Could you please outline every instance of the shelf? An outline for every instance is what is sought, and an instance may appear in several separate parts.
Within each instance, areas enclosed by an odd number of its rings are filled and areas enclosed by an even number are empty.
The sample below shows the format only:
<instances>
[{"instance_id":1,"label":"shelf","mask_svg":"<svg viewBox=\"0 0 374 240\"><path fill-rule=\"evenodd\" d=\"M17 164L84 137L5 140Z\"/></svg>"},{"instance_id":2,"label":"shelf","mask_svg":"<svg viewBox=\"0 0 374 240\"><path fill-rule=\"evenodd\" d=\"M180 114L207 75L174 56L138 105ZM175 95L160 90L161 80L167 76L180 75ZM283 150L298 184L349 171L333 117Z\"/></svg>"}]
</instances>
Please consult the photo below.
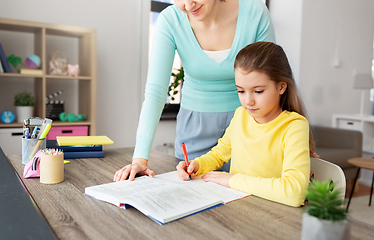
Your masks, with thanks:
<instances>
[{"instance_id":1,"label":"shelf","mask_svg":"<svg viewBox=\"0 0 374 240\"><path fill-rule=\"evenodd\" d=\"M97 63L96 42L96 30L91 28L28 21L13 19L0 18L0 41L7 56L14 54L20 57L24 60L28 55L33 54L38 55L41 60L42 75L37 75L13 73L0 73L0 113L4 110L9 110L16 112L13 103L13 98L18 92L27 91L35 95L36 99L35 110L35 117L46 118L46 105L47 101L46 97L56 91L63 90L63 96L56 97L52 100L63 100L66 113L82 114L83 113L87 115L87 120L78 122L69 122L53 121L52 126L81 126L85 125L89 127L89 135L96 135L96 67ZM64 54L57 56L66 58L69 64L79 64L81 76L49 75L49 62L52 54L60 52ZM0 128L16 128L23 127L23 123L19 123L5 124L0 121Z\"/></svg>"},{"instance_id":2,"label":"shelf","mask_svg":"<svg viewBox=\"0 0 374 240\"><path fill-rule=\"evenodd\" d=\"M40 75L23 74L15 73L0 73L0 77L25 78L42 78L44 77L50 79L70 79L87 80L91 80L92 78L88 76L73 76L55 75L44 75L46 74Z\"/></svg>"}]
</instances>

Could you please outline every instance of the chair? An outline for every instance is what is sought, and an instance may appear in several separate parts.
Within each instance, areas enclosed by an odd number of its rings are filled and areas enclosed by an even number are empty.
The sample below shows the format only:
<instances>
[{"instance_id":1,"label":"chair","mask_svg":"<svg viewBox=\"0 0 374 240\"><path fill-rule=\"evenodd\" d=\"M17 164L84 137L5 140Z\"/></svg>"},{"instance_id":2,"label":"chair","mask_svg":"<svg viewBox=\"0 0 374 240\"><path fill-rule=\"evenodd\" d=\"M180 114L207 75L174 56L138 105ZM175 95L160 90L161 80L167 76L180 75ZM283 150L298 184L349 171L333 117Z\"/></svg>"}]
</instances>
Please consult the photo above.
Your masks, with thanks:
<instances>
[{"instance_id":1,"label":"chair","mask_svg":"<svg viewBox=\"0 0 374 240\"><path fill-rule=\"evenodd\" d=\"M357 169L346 161L351 158L362 157L362 140L363 142L362 132L350 130L327 127L319 126L311 126L312 132L315 139L316 145L316 152L322 159L326 159L330 162L338 165L343 171L346 177L346 181L354 180L356 173Z\"/></svg>"},{"instance_id":2,"label":"chair","mask_svg":"<svg viewBox=\"0 0 374 240\"><path fill-rule=\"evenodd\" d=\"M311 168L310 166L311 174L311 179L322 181L329 179L334 183L335 183L335 185L334 189L340 189L341 191L341 196L344 203L346 187L346 179L344 173L341 168L337 165L324 160L315 158L311 158Z\"/></svg>"}]
</instances>

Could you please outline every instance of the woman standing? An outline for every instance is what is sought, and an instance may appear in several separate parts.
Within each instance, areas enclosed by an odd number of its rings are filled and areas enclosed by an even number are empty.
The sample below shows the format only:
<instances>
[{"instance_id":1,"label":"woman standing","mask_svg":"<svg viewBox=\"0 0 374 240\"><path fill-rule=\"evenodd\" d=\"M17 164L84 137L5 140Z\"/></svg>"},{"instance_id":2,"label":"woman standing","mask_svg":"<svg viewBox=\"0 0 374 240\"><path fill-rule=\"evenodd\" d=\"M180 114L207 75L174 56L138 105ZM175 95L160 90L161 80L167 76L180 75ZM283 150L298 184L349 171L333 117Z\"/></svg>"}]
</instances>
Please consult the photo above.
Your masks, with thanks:
<instances>
[{"instance_id":1,"label":"woman standing","mask_svg":"<svg viewBox=\"0 0 374 240\"><path fill-rule=\"evenodd\" d=\"M177 117L177 124L175 146L175 157L183 159L181 144L185 143L188 152L189 158L193 159L209 151L223 135L233 116L235 110L240 104L234 78L234 62L236 55L242 48L251 43L261 41L275 42L274 31L267 8L260 0L175 0L175 4L162 11L158 18L155 31L144 100L140 116L135 149L132 163L117 171L114 177L114 182L127 179L133 180L136 174L153 176L154 172L146 167L153 139L166 99L175 51L179 54L185 73L180 110Z\"/></svg>"}]
</instances>

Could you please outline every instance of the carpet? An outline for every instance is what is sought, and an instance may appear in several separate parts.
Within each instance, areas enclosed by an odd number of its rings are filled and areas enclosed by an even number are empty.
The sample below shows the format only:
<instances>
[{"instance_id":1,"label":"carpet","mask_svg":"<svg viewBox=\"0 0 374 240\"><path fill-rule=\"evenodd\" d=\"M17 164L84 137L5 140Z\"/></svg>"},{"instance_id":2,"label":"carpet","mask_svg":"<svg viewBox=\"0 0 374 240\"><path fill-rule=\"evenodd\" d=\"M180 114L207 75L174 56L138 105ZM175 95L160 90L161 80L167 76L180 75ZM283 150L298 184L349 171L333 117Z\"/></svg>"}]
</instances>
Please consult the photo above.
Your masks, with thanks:
<instances>
[{"instance_id":1,"label":"carpet","mask_svg":"<svg viewBox=\"0 0 374 240\"><path fill-rule=\"evenodd\" d=\"M369 224L374 226L374 199L372 199L372 203L371 206L368 206L369 202L369 195L365 195L365 196L356 197L352 198L349 208L348 215L349 213L350 218ZM348 204L348 200L347 198L347 202Z\"/></svg>"}]
</instances>

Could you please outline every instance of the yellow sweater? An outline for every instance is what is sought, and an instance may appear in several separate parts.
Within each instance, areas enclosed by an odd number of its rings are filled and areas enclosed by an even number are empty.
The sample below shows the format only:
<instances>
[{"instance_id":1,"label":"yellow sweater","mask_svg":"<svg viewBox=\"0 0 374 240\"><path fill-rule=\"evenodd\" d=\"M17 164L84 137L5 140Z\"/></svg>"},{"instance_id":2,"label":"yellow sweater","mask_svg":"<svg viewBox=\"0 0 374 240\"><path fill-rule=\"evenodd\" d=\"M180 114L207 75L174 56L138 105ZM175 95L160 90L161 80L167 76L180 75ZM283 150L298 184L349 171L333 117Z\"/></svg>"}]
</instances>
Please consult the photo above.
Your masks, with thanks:
<instances>
[{"instance_id":1,"label":"yellow sweater","mask_svg":"<svg viewBox=\"0 0 374 240\"><path fill-rule=\"evenodd\" d=\"M243 107L238 107L232 120L223 137L219 139L218 143L211 151L204 155L195 159L200 165L197 175L204 174L210 171L218 169L231 158L230 173L234 174L229 183L231 188L245 192L270 200L296 207L303 205L309 181L310 166L309 143L309 125L307 119L295 112L283 111L276 119L264 124L258 124Z\"/></svg>"}]
</instances>

